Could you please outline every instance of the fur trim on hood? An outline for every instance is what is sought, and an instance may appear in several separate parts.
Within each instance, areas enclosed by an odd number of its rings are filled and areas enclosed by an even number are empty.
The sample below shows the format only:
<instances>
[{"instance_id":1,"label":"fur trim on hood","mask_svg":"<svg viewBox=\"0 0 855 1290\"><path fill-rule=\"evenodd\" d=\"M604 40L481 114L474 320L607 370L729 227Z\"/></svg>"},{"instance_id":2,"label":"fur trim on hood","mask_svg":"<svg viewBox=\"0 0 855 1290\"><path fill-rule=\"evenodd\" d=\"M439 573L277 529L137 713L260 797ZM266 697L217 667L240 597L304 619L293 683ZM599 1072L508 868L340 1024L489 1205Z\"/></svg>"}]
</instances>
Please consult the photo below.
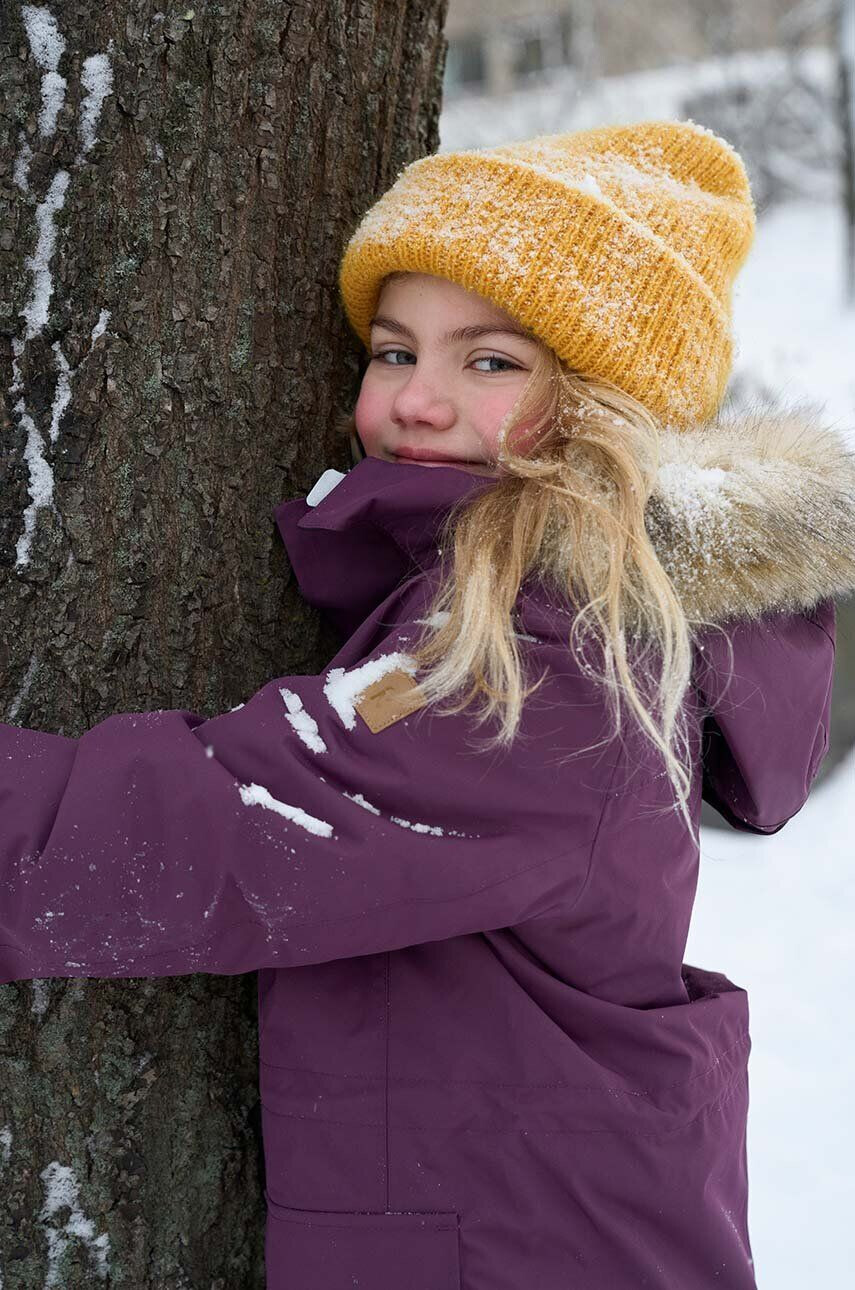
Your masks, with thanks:
<instances>
[{"instance_id":1,"label":"fur trim on hood","mask_svg":"<svg viewBox=\"0 0 855 1290\"><path fill-rule=\"evenodd\" d=\"M802 611L828 597L845 596L855 591L855 450L839 432L818 425L817 414L791 410L784 412L755 411L741 417L684 431L667 430L662 433L657 483L647 503L646 527L661 563L671 578L688 617L718 623L736 617L757 618L770 611Z\"/></svg>"}]
</instances>

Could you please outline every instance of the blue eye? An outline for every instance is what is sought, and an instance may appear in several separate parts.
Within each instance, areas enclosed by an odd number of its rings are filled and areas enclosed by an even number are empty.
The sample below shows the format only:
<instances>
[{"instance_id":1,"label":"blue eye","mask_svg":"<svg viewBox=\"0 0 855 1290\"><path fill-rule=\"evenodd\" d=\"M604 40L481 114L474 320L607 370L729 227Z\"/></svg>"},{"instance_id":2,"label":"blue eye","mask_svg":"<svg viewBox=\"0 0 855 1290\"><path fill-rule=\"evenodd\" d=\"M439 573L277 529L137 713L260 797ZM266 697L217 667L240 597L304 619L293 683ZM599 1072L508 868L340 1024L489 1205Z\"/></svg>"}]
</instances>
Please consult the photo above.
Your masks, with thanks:
<instances>
[{"instance_id":1,"label":"blue eye","mask_svg":"<svg viewBox=\"0 0 855 1290\"><path fill-rule=\"evenodd\" d=\"M497 355L490 355L474 360L473 365L483 362L497 363L502 365L501 369L495 369L491 372L487 372L483 374L499 374L503 370L521 370L518 365ZM408 359L413 357L409 352L401 349L385 350L371 354L372 359L384 360L391 355L405 355ZM391 366L401 366L405 363L391 362L384 365Z\"/></svg>"},{"instance_id":2,"label":"blue eye","mask_svg":"<svg viewBox=\"0 0 855 1290\"><path fill-rule=\"evenodd\" d=\"M484 362L494 362L502 364L506 370L519 370L517 365L496 355L490 355L475 360L475 363Z\"/></svg>"},{"instance_id":3,"label":"blue eye","mask_svg":"<svg viewBox=\"0 0 855 1290\"><path fill-rule=\"evenodd\" d=\"M388 351L383 351L372 354L372 359L384 359L390 355L399 354L407 354L407 351L399 350L386 350ZM402 364L394 363L387 363L388 366L396 366Z\"/></svg>"}]
</instances>

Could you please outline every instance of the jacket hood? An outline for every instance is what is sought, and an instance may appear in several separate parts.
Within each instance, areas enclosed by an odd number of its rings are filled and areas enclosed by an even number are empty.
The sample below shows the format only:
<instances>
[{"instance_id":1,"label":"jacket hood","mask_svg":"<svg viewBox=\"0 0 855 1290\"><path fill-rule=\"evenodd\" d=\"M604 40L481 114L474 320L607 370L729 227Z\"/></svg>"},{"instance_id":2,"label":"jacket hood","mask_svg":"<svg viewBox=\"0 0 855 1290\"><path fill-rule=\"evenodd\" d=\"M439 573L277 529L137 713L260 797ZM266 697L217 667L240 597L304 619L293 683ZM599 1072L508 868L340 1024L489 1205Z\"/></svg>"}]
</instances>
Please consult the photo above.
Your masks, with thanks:
<instances>
[{"instance_id":1,"label":"jacket hood","mask_svg":"<svg viewBox=\"0 0 855 1290\"><path fill-rule=\"evenodd\" d=\"M805 611L828 597L844 596L855 590L855 452L840 432L822 427L810 413L755 411L737 419L662 436L657 484L647 504L646 526L661 563L671 578L688 617L717 623L734 618L757 618L771 611Z\"/></svg>"},{"instance_id":2,"label":"jacket hood","mask_svg":"<svg viewBox=\"0 0 855 1290\"><path fill-rule=\"evenodd\" d=\"M647 505L645 526L689 618L718 624L733 618L757 618L768 612L807 610L826 597L844 596L855 590L855 452L839 432L820 426L810 414L762 412L686 430L662 430L657 480ZM440 523L452 505L496 481L451 467L431 468L366 456L312 507L302 498L280 503L274 513L303 597L328 613L343 630L351 630L406 577L436 565L441 555L435 543Z\"/></svg>"}]
</instances>

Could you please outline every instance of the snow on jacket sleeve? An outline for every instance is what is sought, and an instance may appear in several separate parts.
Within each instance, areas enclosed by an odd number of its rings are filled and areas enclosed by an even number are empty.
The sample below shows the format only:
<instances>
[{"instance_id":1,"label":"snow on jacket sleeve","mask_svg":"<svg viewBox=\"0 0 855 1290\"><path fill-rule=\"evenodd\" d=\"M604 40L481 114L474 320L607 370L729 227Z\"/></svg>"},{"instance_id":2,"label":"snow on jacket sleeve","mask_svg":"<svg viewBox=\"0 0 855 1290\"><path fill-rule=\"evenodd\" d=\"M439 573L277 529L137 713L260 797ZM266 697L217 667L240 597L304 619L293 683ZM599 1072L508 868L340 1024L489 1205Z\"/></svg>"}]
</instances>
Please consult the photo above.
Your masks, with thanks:
<instances>
[{"instance_id":1,"label":"snow on jacket sleeve","mask_svg":"<svg viewBox=\"0 0 855 1290\"><path fill-rule=\"evenodd\" d=\"M549 909L582 886L603 794L580 786L571 805L548 736L533 729L507 753L474 751L467 713L440 718L426 707L374 734L346 698L357 667L315 676L287 676L271 681L240 708L207 720L184 709L113 715L75 739L0 724L0 980L56 976L165 976L197 972L236 973L267 966L289 966L359 955L520 923ZM390 657L386 642L371 661Z\"/></svg>"},{"instance_id":2,"label":"snow on jacket sleeve","mask_svg":"<svg viewBox=\"0 0 855 1290\"><path fill-rule=\"evenodd\" d=\"M743 620L724 628L733 646L733 676L725 634L720 630L703 632L696 657L694 681L705 710L703 733L703 796L735 829L764 834L775 834L804 805L828 747L836 629L835 600L827 598L805 613L777 612L757 621Z\"/></svg>"}]
</instances>

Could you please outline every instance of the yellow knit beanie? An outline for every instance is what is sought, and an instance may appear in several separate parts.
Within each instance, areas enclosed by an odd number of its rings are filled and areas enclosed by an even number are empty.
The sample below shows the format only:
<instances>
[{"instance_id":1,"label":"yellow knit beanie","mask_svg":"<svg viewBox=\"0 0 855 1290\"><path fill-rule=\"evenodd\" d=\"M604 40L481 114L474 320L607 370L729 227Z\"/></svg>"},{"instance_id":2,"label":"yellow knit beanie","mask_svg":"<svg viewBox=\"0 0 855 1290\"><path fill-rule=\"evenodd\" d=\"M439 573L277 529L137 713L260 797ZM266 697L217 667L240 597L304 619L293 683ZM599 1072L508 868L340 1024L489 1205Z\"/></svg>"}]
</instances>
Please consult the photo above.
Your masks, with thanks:
<instances>
[{"instance_id":1,"label":"yellow knit beanie","mask_svg":"<svg viewBox=\"0 0 855 1290\"><path fill-rule=\"evenodd\" d=\"M515 317L582 375L608 379L676 429L705 421L721 404L732 363L731 288L753 240L756 216L742 159L729 144L695 122L655 121L552 135L498 147L429 155L406 166L388 191L365 214L344 251L338 279L348 321L366 346L384 275L408 270L446 278L483 296Z\"/></svg>"}]
</instances>

